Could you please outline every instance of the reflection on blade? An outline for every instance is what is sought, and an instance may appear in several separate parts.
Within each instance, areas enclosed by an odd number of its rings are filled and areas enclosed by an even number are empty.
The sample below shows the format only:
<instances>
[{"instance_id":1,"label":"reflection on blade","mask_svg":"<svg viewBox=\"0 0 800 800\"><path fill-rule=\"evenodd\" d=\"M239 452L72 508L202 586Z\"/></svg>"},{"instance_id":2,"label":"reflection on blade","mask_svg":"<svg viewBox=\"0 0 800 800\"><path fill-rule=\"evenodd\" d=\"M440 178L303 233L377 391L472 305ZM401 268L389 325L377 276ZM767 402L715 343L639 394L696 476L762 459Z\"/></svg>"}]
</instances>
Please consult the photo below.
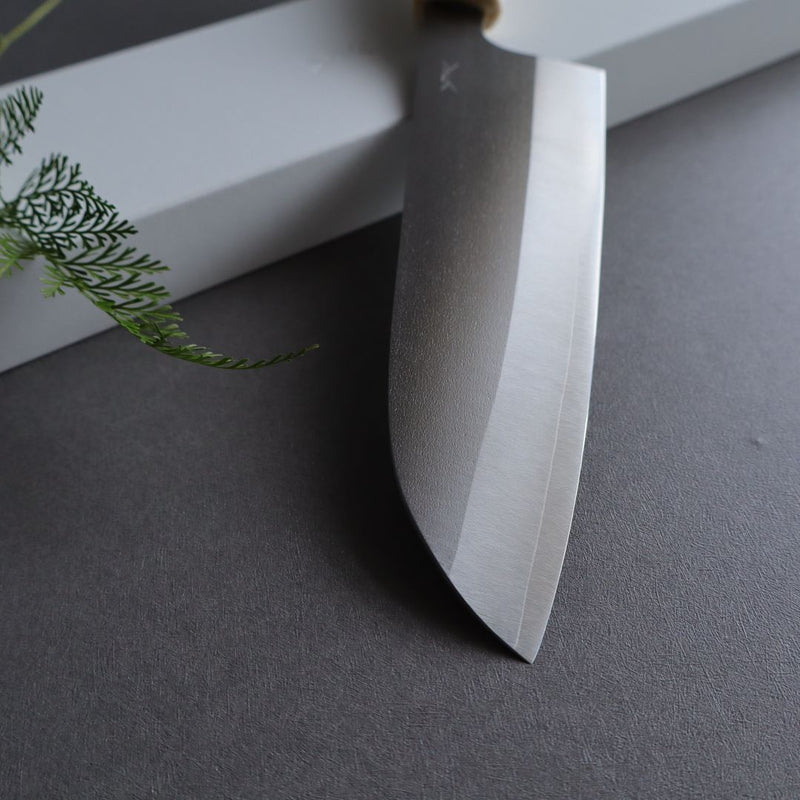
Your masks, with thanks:
<instances>
[{"instance_id":1,"label":"reflection on blade","mask_svg":"<svg viewBox=\"0 0 800 800\"><path fill-rule=\"evenodd\" d=\"M407 505L431 550L460 593L481 618L505 642L530 661L537 652L551 608L569 532L579 476L588 407L596 316L603 195L605 123L604 74L591 68L511 54L489 45L480 35L479 18L467 13L457 19L433 14L426 21L419 73L393 322L390 376L390 426L396 471Z\"/></svg>"}]
</instances>

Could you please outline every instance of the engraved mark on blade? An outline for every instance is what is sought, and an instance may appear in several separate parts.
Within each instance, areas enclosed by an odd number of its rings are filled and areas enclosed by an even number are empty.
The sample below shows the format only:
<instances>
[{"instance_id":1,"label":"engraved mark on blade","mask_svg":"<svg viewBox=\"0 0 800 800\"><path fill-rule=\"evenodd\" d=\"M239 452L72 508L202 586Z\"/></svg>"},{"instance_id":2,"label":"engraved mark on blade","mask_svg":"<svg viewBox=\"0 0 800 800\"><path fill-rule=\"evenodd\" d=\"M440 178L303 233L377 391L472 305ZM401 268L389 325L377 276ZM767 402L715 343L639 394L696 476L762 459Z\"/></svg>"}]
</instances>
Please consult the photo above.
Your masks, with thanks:
<instances>
[{"instance_id":1,"label":"engraved mark on blade","mask_svg":"<svg viewBox=\"0 0 800 800\"><path fill-rule=\"evenodd\" d=\"M452 79L453 73L459 69L460 64L457 62L451 63L445 60L442 60L440 75L440 92L452 91L453 93L457 93L457 88Z\"/></svg>"}]
</instances>

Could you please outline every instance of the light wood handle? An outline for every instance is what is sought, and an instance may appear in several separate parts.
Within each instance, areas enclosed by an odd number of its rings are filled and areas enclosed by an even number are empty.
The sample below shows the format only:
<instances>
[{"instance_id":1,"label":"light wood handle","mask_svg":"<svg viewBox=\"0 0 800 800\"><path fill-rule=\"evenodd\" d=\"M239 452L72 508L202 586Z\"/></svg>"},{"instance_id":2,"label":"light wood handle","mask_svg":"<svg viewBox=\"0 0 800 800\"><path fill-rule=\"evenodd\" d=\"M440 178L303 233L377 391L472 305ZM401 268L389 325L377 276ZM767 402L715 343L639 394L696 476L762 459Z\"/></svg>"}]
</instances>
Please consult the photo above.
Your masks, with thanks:
<instances>
[{"instance_id":1,"label":"light wood handle","mask_svg":"<svg viewBox=\"0 0 800 800\"><path fill-rule=\"evenodd\" d=\"M500 15L501 11L501 4L500 0L414 0L415 10L419 13L424 5L431 3L442 2L457 2L477 8L483 12L483 25L484 29L488 29L496 22Z\"/></svg>"}]
</instances>

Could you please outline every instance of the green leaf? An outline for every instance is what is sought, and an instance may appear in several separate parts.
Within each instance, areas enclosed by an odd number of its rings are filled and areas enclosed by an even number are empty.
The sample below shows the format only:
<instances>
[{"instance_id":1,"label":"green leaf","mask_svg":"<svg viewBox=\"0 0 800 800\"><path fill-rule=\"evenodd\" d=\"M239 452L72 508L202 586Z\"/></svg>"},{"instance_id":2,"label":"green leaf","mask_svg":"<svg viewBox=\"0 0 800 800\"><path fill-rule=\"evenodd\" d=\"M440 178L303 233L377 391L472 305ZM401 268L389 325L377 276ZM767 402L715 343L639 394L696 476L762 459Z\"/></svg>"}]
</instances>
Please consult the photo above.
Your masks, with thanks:
<instances>
[{"instance_id":1,"label":"green leaf","mask_svg":"<svg viewBox=\"0 0 800 800\"><path fill-rule=\"evenodd\" d=\"M168 356L205 366L231 370L256 369L293 360L314 349L317 345L263 359L232 358L198 345L183 343L189 336L181 329L182 317L169 303L169 291L151 278L169 268L148 254L142 254L124 241L135 232L134 226L120 215L115 206L100 196L82 176L80 167L61 154L52 154L35 169L11 201L0 200L0 277L39 255L44 260L43 293L49 298L75 289L143 343ZM25 131L30 130L42 96L33 90L21 90L0 104L0 145L5 145L7 153L20 152L19 141Z\"/></svg>"},{"instance_id":2,"label":"green leaf","mask_svg":"<svg viewBox=\"0 0 800 800\"><path fill-rule=\"evenodd\" d=\"M0 278L9 276L14 268L22 270L24 261L32 260L37 254L37 248L30 241L11 233L0 232Z\"/></svg>"},{"instance_id":3,"label":"green leaf","mask_svg":"<svg viewBox=\"0 0 800 800\"><path fill-rule=\"evenodd\" d=\"M11 165L13 155L22 153L20 142L27 133L34 131L33 123L40 108L43 98L43 93L36 88L20 87L12 94L0 100L0 163L7 166Z\"/></svg>"},{"instance_id":4,"label":"green leaf","mask_svg":"<svg viewBox=\"0 0 800 800\"><path fill-rule=\"evenodd\" d=\"M53 250L61 254L75 249L94 250L116 244L122 239L137 232L132 224L121 218L115 207L98 195L90 184L81 177L80 165L70 164L66 156L55 154L43 160L39 168L28 177L14 200L8 203L3 216L7 225L22 230L44 249Z\"/></svg>"}]
</instances>

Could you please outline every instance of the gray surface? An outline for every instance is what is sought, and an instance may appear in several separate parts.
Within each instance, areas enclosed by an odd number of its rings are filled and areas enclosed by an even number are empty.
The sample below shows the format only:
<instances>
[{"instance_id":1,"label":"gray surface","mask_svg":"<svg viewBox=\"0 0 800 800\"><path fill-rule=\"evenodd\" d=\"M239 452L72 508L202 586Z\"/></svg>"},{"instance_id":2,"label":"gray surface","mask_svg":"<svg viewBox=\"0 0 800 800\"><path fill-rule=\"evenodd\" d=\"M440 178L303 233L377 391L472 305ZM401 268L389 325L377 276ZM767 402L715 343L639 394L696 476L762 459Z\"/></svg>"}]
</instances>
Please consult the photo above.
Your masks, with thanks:
<instances>
[{"instance_id":1,"label":"gray surface","mask_svg":"<svg viewBox=\"0 0 800 800\"><path fill-rule=\"evenodd\" d=\"M391 472L385 416L386 364L398 219L181 303L190 331L208 344L254 354L319 340L324 348L300 362L260 374L226 375L167 361L114 331L0 376L2 477L0 487L0 796L4 798L196 798L200 800L307 798L794 798L800 795L799 634L800 560L800 302L800 62L792 61L612 132L609 143L608 204L595 380L584 470L570 546L551 622L536 664L528 667L495 644L445 588L403 512Z\"/></svg>"}]
</instances>

